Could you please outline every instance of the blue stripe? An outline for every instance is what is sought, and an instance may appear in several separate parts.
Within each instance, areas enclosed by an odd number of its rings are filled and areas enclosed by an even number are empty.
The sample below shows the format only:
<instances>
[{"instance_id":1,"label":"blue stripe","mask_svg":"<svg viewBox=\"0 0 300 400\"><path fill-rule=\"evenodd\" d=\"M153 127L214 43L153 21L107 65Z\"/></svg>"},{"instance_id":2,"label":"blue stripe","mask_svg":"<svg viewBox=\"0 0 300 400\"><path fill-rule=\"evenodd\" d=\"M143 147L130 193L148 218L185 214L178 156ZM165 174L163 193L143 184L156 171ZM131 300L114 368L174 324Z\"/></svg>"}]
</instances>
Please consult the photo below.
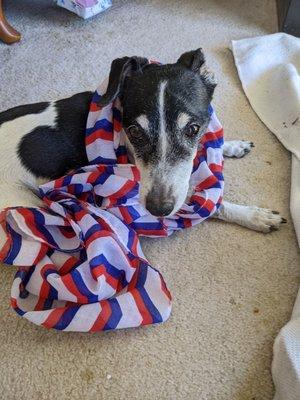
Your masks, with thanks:
<instances>
[{"instance_id":1,"label":"blue stripe","mask_svg":"<svg viewBox=\"0 0 300 400\"><path fill-rule=\"evenodd\" d=\"M88 136L95 132L96 130L103 129L109 133L112 133L113 131L113 124L108 120L104 118L103 119L97 120L94 126L90 128L86 129L86 136Z\"/></svg>"},{"instance_id":2,"label":"blue stripe","mask_svg":"<svg viewBox=\"0 0 300 400\"><path fill-rule=\"evenodd\" d=\"M87 287L78 271L74 269L74 270L71 271L71 275L77 288L81 294L87 297L89 302L93 303L98 301L98 296L91 292Z\"/></svg>"},{"instance_id":3,"label":"blue stripe","mask_svg":"<svg viewBox=\"0 0 300 400\"><path fill-rule=\"evenodd\" d=\"M146 280L147 276L148 268L152 268L143 263L141 263L139 269L138 278L136 286L136 288L139 292L147 309L150 313L152 317L153 321L153 323L158 323L163 321L162 316L154 305L149 296L145 288L144 287Z\"/></svg>"},{"instance_id":4,"label":"blue stripe","mask_svg":"<svg viewBox=\"0 0 300 400\"><path fill-rule=\"evenodd\" d=\"M223 174L220 172L215 172L213 173L219 181L223 181L224 179Z\"/></svg>"},{"instance_id":5,"label":"blue stripe","mask_svg":"<svg viewBox=\"0 0 300 400\"><path fill-rule=\"evenodd\" d=\"M103 328L103 330L108 330L115 329L117 326L122 316L122 312L119 304L117 300L117 299L112 298L114 299L110 299L109 302L111 309L111 315L110 317Z\"/></svg>"},{"instance_id":6,"label":"blue stripe","mask_svg":"<svg viewBox=\"0 0 300 400\"><path fill-rule=\"evenodd\" d=\"M71 307L65 311L55 326L52 327L55 329L60 330L64 330L70 324L74 317L77 312L81 306L73 306L75 307Z\"/></svg>"},{"instance_id":7,"label":"blue stripe","mask_svg":"<svg viewBox=\"0 0 300 400\"><path fill-rule=\"evenodd\" d=\"M104 158L100 156L99 156L94 159L89 161L89 163L90 165L97 164L111 165L115 165L117 162L117 160L116 159Z\"/></svg>"},{"instance_id":8,"label":"blue stripe","mask_svg":"<svg viewBox=\"0 0 300 400\"><path fill-rule=\"evenodd\" d=\"M102 230L102 229L97 222L96 224L92 225L86 232L84 236L85 236L85 241L87 241L94 233Z\"/></svg>"},{"instance_id":9,"label":"blue stripe","mask_svg":"<svg viewBox=\"0 0 300 400\"><path fill-rule=\"evenodd\" d=\"M140 215L136 209L132 206L127 206L127 211L128 211L130 215L133 220L141 217L140 216Z\"/></svg>"},{"instance_id":10,"label":"blue stripe","mask_svg":"<svg viewBox=\"0 0 300 400\"><path fill-rule=\"evenodd\" d=\"M34 217L34 220L35 224L38 228L38 229L46 239L48 243L57 248L58 248L58 244L56 243L54 239L45 226L45 218L43 214L41 213L36 209L32 208L27 208L33 213Z\"/></svg>"},{"instance_id":11,"label":"blue stripe","mask_svg":"<svg viewBox=\"0 0 300 400\"><path fill-rule=\"evenodd\" d=\"M63 186L68 186L71 182L73 175L71 174L67 175L66 175L63 180Z\"/></svg>"},{"instance_id":12,"label":"blue stripe","mask_svg":"<svg viewBox=\"0 0 300 400\"><path fill-rule=\"evenodd\" d=\"M12 238L12 244L9 250L9 252L7 256L3 261L7 264L14 265L14 260L17 256L21 248L22 244L22 236L13 230L10 225L7 224L7 229Z\"/></svg>"},{"instance_id":13,"label":"blue stripe","mask_svg":"<svg viewBox=\"0 0 300 400\"><path fill-rule=\"evenodd\" d=\"M43 310L48 310L52 308L53 303L54 299L50 298L47 298L44 302L43 306ZM50 291L51 293L51 290ZM56 298L57 300L57 297Z\"/></svg>"},{"instance_id":14,"label":"blue stripe","mask_svg":"<svg viewBox=\"0 0 300 400\"><path fill-rule=\"evenodd\" d=\"M222 148L223 144L223 140L224 139L220 138L219 139L207 141L204 144L203 142L203 147L206 149L210 147L211 148L216 148L214 149L221 148Z\"/></svg>"},{"instance_id":15,"label":"blue stripe","mask_svg":"<svg viewBox=\"0 0 300 400\"><path fill-rule=\"evenodd\" d=\"M99 254L101 255L96 256L89 261L90 267L92 270L102 264L105 266L107 273L113 277L113 278L117 279L122 286L123 287L124 287L129 284L128 283L125 276L125 272L123 269L119 269L111 264L110 264L106 258L103 254Z\"/></svg>"},{"instance_id":16,"label":"blue stripe","mask_svg":"<svg viewBox=\"0 0 300 400\"><path fill-rule=\"evenodd\" d=\"M13 308L16 312L18 315L22 316L27 313L23 311L18 307L14 308Z\"/></svg>"},{"instance_id":17,"label":"blue stripe","mask_svg":"<svg viewBox=\"0 0 300 400\"><path fill-rule=\"evenodd\" d=\"M122 121L122 115L120 110L115 107L114 106L112 110L113 112L113 118L117 120L117 121L121 123Z\"/></svg>"},{"instance_id":18,"label":"blue stripe","mask_svg":"<svg viewBox=\"0 0 300 400\"><path fill-rule=\"evenodd\" d=\"M128 236L128 240L127 245L128 249L132 250L132 247L136 233L133 229L129 229Z\"/></svg>"},{"instance_id":19,"label":"blue stripe","mask_svg":"<svg viewBox=\"0 0 300 400\"><path fill-rule=\"evenodd\" d=\"M198 214L200 217L205 218L209 217L211 213L207 208L203 206L204 207L201 207L197 205L194 208L194 212Z\"/></svg>"},{"instance_id":20,"label":"blue stripe","mask_svg":"<svg viewBox=\"0 0 300 400\"><path fill-rule=\"evenodd\" d=\"M101 93L100 95L96 90L93 95L92 100L91 102L94 103L98 103L99 101L102 97Z\"/></svg>"},{"instance_id":21,"label":"blue stripe","mask_svg":"<svg viewBox=\"0 0 300 400\"><path fill-rule=\"evenodd\" d=\"M127 151L126 147L121 145L122 146L119 146L116 150L116 155L119 156L123 155L127 155Z\"/></svg>"},{"instance_id":22,"label":"blue stripe","mask_svg":"<svg viewBox=\"0 0 300 400\"><path fill-rule=\"evenodd\" d=\"M93 183L90 183L94 186L101 184L104 184L107 179L113 174L111 173L110 173L105 172L101 173Z\"/></svg>"},{"instance_id":23,"label":"blue stripe","mask_svg":"<svg viewBox=\"0 0 300 400\"><path fill-rule=\"evenodd\" d=\"M138 230L136 229L151 230L159 230L163 229L163 226L161 222L139 222L132 222L130 225L133 229Z\"/></svg>"}]
</instances>

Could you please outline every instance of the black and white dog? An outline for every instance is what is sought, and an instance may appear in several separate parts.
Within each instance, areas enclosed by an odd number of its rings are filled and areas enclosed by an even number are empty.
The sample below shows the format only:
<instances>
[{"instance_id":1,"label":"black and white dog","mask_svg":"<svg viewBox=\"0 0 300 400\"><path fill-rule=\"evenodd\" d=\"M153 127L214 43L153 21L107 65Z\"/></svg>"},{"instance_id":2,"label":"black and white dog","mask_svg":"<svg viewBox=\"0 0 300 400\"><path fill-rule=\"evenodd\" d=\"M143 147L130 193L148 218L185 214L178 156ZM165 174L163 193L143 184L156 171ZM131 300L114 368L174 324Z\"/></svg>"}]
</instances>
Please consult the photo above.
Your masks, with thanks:
<instances>
[{"instance_id":1,"label":"black and white dog","mask_svg":"<svg viewBox=\"0 0 300 400\"><path fill-rule=\"evenodd\" d=\"M126 133L128 150L141 173L141 199L147 209L155 216L165 216L175 213L181 206L187 197L192 166L199 139L206 129L209 121L208 109L216 85L213 75L207 70L202 50L183 53L176 63L163 65L149 64L147 59L136 57L126 57L112 61L107 91L99 101L103 107L119 96L123 109L123 127ZM0 113L0 209L9 206L40 206L39 201L28 188L44 181L54 179L88 163L85 148L85 126L93 92L83 92L62 100L20 106ZM277 212L252 206L241 206L224 201L219 211L215 216L220 219L236 223L261 232L269 232L278 228L281 223L286 221ZM240 158L250 151L252 142L237 140L225 141L223 152L225 156Z\"/></svg>"}]
</instances>

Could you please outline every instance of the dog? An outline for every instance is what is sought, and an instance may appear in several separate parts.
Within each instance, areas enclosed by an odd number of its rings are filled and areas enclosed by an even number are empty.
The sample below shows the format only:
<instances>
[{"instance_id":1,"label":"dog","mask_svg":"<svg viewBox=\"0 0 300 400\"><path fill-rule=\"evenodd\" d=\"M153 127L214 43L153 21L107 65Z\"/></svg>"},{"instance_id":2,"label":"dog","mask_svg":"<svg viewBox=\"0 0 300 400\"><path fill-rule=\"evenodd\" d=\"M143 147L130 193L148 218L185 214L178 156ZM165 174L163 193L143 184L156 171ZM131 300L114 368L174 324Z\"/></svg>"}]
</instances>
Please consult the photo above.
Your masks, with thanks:
<instances>
[{"instance_id":1,"label":"dog","mask_svg":"<svg viewBox=\"0 0 300 400\"><path fill-rule=\"evenodd\" d=\"M178 212L189 193L189 183L193 162L201 136L205 133L210 117L209 108L216 85L214 77L207 67L202 49L198 49L181 55L176 63L163 65L156 63L150 64L147 59L139 57L123 57L112 61L106 93L99 100L99 106L105 106L119 96L123 109L123 128L126 134L126 145L131 159L138 167L141 175L140 188L140 199L148 211L155 216L168 216ZM64 175L70 171L88 164L85 148L85 131L88 112L93 93L86 91L61 100L19 106L0 113L0 209L10 206L40 206L41 202L29 188ZM214 214L215 218L234 223L265 233L278 229L281 224L287 222L278 212L253 206L239 205L224 201L218 211ZM240 158L247 154L254 145L250 141L234 140L224 142L223 151L224 156Z\"/></svg>"}]
</instances>

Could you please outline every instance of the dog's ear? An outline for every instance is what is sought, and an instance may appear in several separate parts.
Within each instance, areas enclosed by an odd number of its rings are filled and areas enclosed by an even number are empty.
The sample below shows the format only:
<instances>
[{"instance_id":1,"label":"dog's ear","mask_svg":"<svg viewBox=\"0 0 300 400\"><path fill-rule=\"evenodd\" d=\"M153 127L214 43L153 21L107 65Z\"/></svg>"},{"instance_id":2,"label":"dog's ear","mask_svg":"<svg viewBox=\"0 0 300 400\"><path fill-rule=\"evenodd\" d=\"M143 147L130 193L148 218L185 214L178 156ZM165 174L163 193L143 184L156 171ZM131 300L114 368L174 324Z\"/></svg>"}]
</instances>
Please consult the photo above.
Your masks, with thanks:
<instances>
[{"instance_id":1,"label":"dog's ear","mask_svg":"<svg viewBox=\"0 0 300 400\"><path fill-rule=\"evenodd\" d=\"M207 68L204 54L201 48L182 54L178 60L177 59L177 64L181 65L191 70L196 73L199 73L206 86L209 93L211 97L217 84L217 83L212 72Z\"/></svg>"},{"instance_id":2,"label":"dog's ear","mask_svg":"<svg viewBox=\"0 0 300 400\"><path fill-rule=\"evenodd\" d=\"M130 75L134 72L142 72L143 67L148 64L148 60L146 58L138 57L125 57L116 59L112 62L110 71L108 84L106 93L102 95L102 96L98 103L99 106L103 107L107 105L114 100L115 100L118 95L120 95L125 78Z\"/></svg>"},{"instance_id":3,"label":"dog's ear","mask_svg":"<svg viewBox=\"0 0 300 400\"><path fill-rule=\"evenodd\" d=\"M199 72L201 67L205 62L205 58L203 52L201 48L198 49L184 53L183 53L177 61L177 64L180 64L193 71L194 72Z\"/></svg>"}]
</instances>

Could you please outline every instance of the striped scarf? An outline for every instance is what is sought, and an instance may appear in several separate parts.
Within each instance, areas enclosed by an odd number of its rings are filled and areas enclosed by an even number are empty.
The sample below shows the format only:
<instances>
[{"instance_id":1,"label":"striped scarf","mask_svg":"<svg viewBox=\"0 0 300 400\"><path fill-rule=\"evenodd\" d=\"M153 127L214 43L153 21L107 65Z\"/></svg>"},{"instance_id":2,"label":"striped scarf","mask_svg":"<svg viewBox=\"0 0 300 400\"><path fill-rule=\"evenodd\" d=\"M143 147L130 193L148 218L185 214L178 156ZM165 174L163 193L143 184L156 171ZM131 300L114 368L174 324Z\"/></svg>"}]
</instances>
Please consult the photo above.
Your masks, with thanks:
<instances>
[{"instance_id":1,"label":"striped scarf","mask_svg":"<svg viewBox=\"0 0 300 400\"><path fill-rule=\"evenodd\" d=\"M59 179L40 186L40 194L44 203L43 208L30 208L18 207L5 209L0 215L0 223L7 236L7 242L0 252L0 261L18 267L11 290L11 305L16 312L35 324L60 330L89 332L134 327L162 322L168 319L171 309L171 296L160 272L150 266L143 253L138 239L140 235L153 237L168 236L175 231L196 225L212 215L221 204L223 191L222 158L223 130L212 108L210 108L211 117L208 129L201 139L191 175L191 183L195 189L191 197L174 216L163 218L154 217L139 203L139 172L136 166L128 163L124 132L122 128L122 110L119 99L102 109L96 104L106 87L102 85L95 93L91 102L86 131L86 148L89 164Z\"/></svg>"}]
</instances>

